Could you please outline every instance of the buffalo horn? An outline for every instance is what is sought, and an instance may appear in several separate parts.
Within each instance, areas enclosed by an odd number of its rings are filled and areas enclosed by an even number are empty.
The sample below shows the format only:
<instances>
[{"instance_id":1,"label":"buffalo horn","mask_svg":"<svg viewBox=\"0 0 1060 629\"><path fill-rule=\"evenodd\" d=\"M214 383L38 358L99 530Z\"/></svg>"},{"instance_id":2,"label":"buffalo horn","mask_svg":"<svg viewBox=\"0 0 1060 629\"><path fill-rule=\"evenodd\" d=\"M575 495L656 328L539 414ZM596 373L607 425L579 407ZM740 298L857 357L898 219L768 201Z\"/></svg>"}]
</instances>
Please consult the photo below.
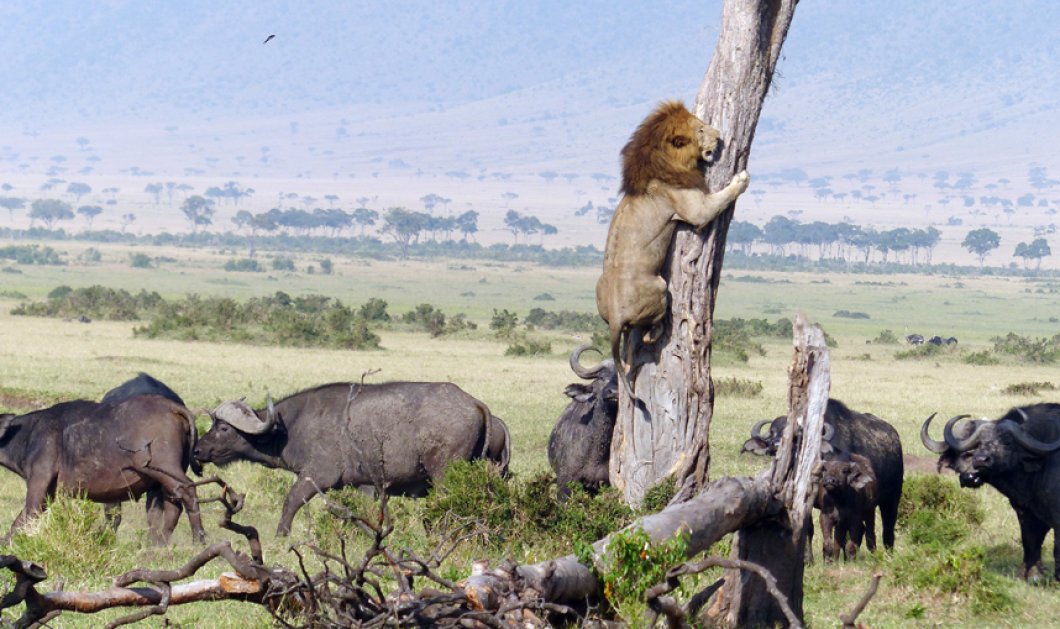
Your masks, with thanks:
<instances>
[{"instance_id":1,"label":"buffalo horn","mask_svg":"<svg viewBox=\"0 0 1060 629\"><path fill-rule=\"evenodd\" d=\"M923 444L927 449L937 454L942 454L946 452L948 448L947 444L943 441L933 440L929 435L929 427L930 423L938 413L934 413L926 419L922 426L920 433L920 437Z\"/></svg>"},{"instance_id":2,"label":"buffalo horn","mask_svg":"<svg viewBox=\"0 0 1060 629\"><path fill-rule=\"evenodd\" d=\"M1042 442L1025 431L1023 427L1017 423L1009 420L1000 422L999 427L1003 425L1009 430L1016 442L1026 449L1037 455L1046 455L1057 451L1060 447L1060 439L1051 443Z\"/></svg>"},{"instance_id":3,"label":"buffalo horn","mask_svg":"<svg viewBox=\"0 0 1060 629\"><path fill-rule=\"evenodd\" d=\"M592 350L599 353L599 350L593 346L588 344L584 344L576 348L572 353L570 357L570 366L573 372L582 379L592 380L599 376L603 370L607 369L612 361L606 360L591 368L585 368L580 363L580 357L583 352L587 350Z\"/></svg>"},{"instance_id":4,"label":"buffalo horn","mask_svg":"<svg viewBox=\"0 0 1060 629\"><path fill-rule=\"evenodd\" d=\"M761 430L764 425L769 423L771 421L768 419L761 419L755 423L751 430L751 437L756 439L767 440L767 437L761 434Z\"/></svg>"},{"instance_id":5,"label":"buffalo horn","mask_svg":"<svg viewBox=\"0 0 1060 629\"><path fill-rule=\"evenodd\" d=\"M987 422L983 422L979 420L973 420L975 426L970 435L962 440L955 435L953 428L957 422L970 416L967 415L958 415L948 420L944 427L944 440L949 447L958 452L965 452L973 448L978 444L980 437L980 433L986 426Z\"/></svg>"},{"instance_id":6,"label":"buffalo horn","mask_svg":"<svg viewBox=\"0 0 1060 629\"><path fill-rule=\"evenodd\" d=\"M822 431L822 440L830 443L835 431L834 427L830 424L824 423Z\"/></svg>"},{"instance_id":7,"label":"buffalo horn","mask_svg":"<svg viewBox=\"0 0 1060 629\"><path fill-rule=\"evenodd\" d=\"M249 434L262 434L272 427L268 421L263 422L249 406L241 400L231 400L221 404L211 413L212 417L226 422L238 431Z\"/></svg>"}]
</instances>

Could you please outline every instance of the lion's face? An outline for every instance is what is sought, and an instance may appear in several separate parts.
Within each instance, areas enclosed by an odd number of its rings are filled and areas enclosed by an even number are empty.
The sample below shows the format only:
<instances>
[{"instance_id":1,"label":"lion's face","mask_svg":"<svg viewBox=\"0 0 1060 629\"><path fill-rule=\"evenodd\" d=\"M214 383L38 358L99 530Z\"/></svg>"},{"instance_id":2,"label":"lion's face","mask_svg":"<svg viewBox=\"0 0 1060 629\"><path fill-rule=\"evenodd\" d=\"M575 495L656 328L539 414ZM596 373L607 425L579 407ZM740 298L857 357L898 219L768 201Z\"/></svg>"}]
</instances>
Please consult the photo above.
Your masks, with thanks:
<instances>
[{"instance_id":1,"label":"lion's face","mask_svg":"<svg viewBox=\"0 0 1060 629\"><path fill-rule=\"evenodd\" d=\"M719 143L719 132L696 117L679 102L671 101L660 105L637 129L623 150L623 192L627 194L644 194L651 179L658 180L680 188L701 188L703 184L702 164L712 162Z\"/></svg>"}]
</instances>

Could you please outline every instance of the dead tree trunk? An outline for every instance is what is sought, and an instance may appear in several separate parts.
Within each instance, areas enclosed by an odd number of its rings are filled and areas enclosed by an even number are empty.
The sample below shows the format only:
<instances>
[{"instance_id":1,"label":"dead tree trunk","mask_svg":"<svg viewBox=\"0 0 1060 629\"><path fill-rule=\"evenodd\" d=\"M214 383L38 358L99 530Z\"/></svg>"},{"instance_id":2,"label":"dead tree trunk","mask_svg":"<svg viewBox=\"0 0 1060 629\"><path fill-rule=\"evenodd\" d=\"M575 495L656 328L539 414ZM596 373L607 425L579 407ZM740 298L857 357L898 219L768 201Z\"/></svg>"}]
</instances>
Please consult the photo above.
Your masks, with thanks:
<instances>
[{"instance_id":1,"label":"dead tree trunk","mask_svg":"<svg viewBox=\"0 0 1060 629\"><path fill-rule=\"evenodd\" d=\"M651 354L636 357L635 388L644 405L636 405L626 397L621 402L611 450L610 480L622 490L628 503L637 505L648 488L672 474L679 486L678 500L691 498L707 484L709 459L708 433L713 409L713 387L710 377L710 354L713 337L713 317L727 231L734 211L731 206L702 232L679 225L664 272L669 284L671 311L666 332L657 344L643 349ZM719 40L695 103L694 114L721 132L722 149L719 159L708 170L708 189L719 190L746 166L754 131L797 0L725 0Z\"/></svg>"},{"instance_id":2,"label":"dead tree trunk","mask_svg":"<svg viewBox=\"0 0 1060 629\"><path fill-rule=\"evenodd\" d=\"M806 539L805 525L809 524L816 481L814 474L819 460L820 444L830 385L829 358L823 333L817 326L808 326L802 316L797 319L795 333L795 353L790 370L788 421L777 456L769 472L771 489L786 508L774 518L765 519L739 531L734 538L732 557L763 566L772 574L798 616L802 618L803 574ZM766 583L756 575L743 571L729 570L714 604L707 612L713 623L732 627L785 625L787 621L783 612L766 589ZM796 444L788 445L795 438Z\"/></svg>"}]
</instances>

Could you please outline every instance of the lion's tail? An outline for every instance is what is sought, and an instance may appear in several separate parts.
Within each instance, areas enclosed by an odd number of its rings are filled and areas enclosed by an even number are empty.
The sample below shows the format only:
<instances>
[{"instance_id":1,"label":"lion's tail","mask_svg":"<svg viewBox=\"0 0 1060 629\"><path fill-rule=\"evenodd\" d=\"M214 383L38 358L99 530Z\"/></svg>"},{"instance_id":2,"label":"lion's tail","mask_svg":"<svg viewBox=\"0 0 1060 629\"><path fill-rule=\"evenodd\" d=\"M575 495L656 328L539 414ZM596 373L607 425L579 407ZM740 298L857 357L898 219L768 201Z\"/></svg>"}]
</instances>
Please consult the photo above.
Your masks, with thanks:
<instances>
[{"instance_id":1,"label":"lion's tail","mask_svg":"<svg viewBox=\"0 0 1060 629\"><path fill-rule=\"evenodd\" d=\"M637 397L629 379L628 373L632 368L632 358L629 362L622 360L622 353L623 337L626 337L625 348L627 354L631 348L629 336L633 332L632 327L628 324L622 324L611 330L611 348L616 371L626 390L635 403L640 401ZM627 363L629 366L627 370Z\"/></svg>"}]
</instances>

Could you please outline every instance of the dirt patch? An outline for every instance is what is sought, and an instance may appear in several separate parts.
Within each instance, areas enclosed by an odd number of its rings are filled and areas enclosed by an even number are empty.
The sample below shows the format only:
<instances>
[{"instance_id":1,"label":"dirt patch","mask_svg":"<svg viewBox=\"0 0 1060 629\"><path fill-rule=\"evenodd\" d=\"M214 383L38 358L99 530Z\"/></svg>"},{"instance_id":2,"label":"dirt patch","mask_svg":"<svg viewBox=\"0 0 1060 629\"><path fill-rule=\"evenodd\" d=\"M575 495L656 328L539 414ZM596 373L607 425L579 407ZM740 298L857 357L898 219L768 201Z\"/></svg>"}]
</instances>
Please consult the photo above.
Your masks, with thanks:
<instances>
[{"instance_id":1,"label":"dirt patch","mask_svg":"<svg viewBox=\"0 0 1060 629\"><path fill-rule=\"evenodd\" d=\"M903 456L904 474L914 473L931 474L937 474L937 464L938 458L933 456L921 456L905 454ZM943 468L942 473L949 472L948 468Z\"/></svg>"}]
</instances>

